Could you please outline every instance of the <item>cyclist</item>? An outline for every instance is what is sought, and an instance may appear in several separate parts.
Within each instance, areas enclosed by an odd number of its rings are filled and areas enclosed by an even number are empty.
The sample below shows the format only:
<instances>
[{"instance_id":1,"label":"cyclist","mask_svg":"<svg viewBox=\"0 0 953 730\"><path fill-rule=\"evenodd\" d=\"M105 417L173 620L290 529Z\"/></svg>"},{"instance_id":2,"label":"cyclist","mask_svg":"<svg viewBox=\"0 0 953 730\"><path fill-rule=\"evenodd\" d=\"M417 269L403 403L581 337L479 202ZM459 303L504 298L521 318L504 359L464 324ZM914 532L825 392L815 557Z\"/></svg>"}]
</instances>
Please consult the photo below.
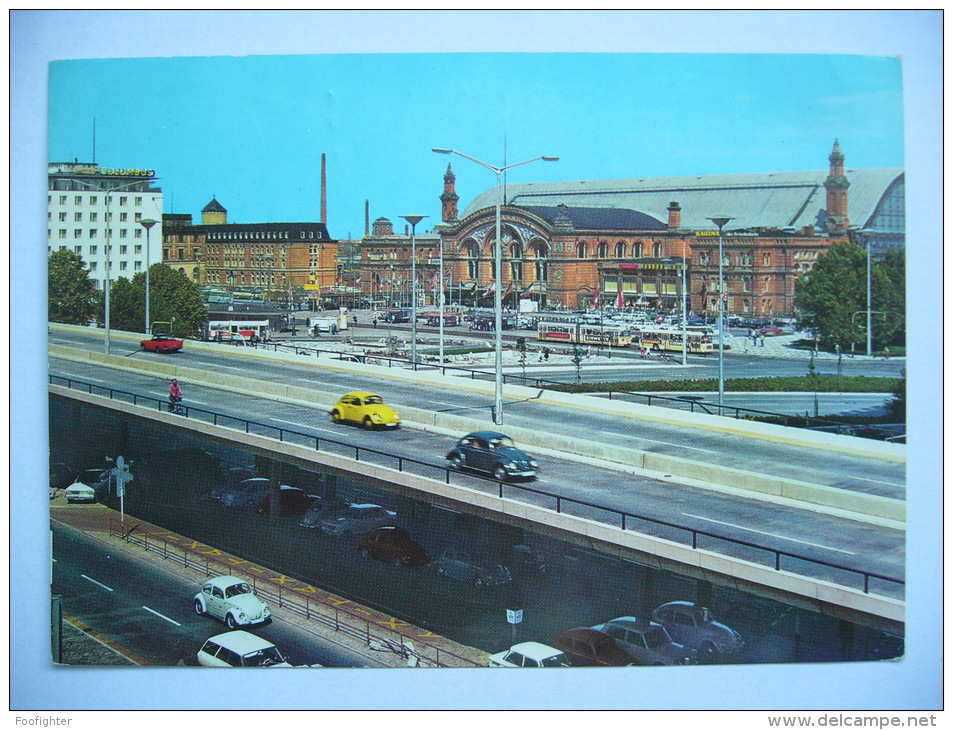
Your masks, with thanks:
<instances>
[{"instance_id":1,"label":"cyclist","mask_svg":"<svg viewBox=\"0 0 953 730\"><path fill-rule=\"evenodd\" d=\"M170 412L180 412L181 408L180 404L183 399L181 389L176 379L172 379L169 389Z\"/></svg>"}]
</instances>

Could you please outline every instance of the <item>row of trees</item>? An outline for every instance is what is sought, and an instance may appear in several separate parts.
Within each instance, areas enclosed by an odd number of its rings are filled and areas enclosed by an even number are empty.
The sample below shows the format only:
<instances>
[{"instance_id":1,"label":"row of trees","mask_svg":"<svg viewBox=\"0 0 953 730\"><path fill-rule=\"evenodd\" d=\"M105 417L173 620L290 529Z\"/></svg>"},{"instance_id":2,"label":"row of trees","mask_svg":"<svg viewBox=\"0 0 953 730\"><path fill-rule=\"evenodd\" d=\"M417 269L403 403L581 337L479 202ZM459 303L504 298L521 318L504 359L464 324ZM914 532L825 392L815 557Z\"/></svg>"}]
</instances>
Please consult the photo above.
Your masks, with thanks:
<instances>
[{"instance_id":1,"label":"row of trees","mask_svg":"<svg viewBox=\"0 0 953 730\"><path fill-rule=\"evenodd\" d=\"M87 325L94 320L104 322L104 295L90 278L81 256L64 249L50 253L48 264L48 321L70 324ZM152 322L172 322L172 334L181 337L194 337L201 333L207 315L199 288L184 275L161 263L149 267L150 318ZM145 327L145 272L138 272L130 279L121 277L112 282L110 293L110 327L116 329L140 333Z\"/></svg>"},{"instance_id":2,"label":"row of trees","mask_svg":"<svg viewBox=\"0 0 953 730\"><path fill-rule=\"evenodd\" d=\"M800 327L813 331L822 347L833 351L838 345L844 352L865 347L867 336L867 256L865 248L850 240L833 244L825 255L821 256L811 272L796 281L795 302ZM884 347L905 347L905 262L903 250L891 249L881 260L872 262L871 279L872 341L874 350L882 351Z\"/></svg>"}]
</instances>

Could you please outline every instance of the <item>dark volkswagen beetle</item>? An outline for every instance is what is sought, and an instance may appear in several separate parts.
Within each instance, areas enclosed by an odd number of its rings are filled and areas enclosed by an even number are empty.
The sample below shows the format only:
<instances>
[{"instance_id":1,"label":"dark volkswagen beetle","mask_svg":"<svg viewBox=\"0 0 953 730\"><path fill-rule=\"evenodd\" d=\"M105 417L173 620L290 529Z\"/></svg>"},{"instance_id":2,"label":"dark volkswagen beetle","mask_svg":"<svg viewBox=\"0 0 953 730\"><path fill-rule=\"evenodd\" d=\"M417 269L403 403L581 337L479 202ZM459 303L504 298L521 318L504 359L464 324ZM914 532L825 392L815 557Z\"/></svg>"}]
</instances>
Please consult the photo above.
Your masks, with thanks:
<instances>
[{"instance_id":1,"label":"dark volkswagen beetle","mask_svg":"<svg viewBox=\"0 0 953 730\"><path fill-rule=\"evenodd\" d=\"M478 431L469 434L459 440L455 447L448 453L447 458L455 469L466 468L488 473L501 482L516 478L534 478L538 470L538 462L517 447L511 439L503 433L491 431Z\"/></svg>"}]
</instances>

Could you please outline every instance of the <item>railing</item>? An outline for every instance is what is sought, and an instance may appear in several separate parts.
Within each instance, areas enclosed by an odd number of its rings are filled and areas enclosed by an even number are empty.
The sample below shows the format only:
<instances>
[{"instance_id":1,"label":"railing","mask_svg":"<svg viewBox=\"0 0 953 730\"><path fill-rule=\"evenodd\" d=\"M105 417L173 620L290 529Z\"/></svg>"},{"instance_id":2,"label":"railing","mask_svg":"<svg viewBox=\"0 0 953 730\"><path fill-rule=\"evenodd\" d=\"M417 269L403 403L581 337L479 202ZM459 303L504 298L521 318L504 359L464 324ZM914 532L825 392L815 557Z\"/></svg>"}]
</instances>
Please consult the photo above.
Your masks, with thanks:
<instances>
[{"instance_id":1,"label":"railing","mask_svg":"<svg viewBox=\"0 0 953 730\"><path fill-rule=\"evenodd\" d=\"M817 416L786 414L746 407L714 403L692 395L665 395L634 391L588 391L582 394L664 407L740 419L765 419L787 427L804 428L820 427L833 432L884 441L896 435L893 431L879 428L876 424L856 426ZM311 356L376 365L438 372L442 375L451 375L475 380L494 381L495 371L431 362L412 361L408 358L375 353L345 353L286 342L260 342L251 346L276 352L283 351L298 355ZM541 389L566 390L567 382L503 372L501 379L504 385L508 383Z\"/></svg>"},{"instance_id":2,"label":"railing","mask_svg":"<svg viewBox=\"0 0 953 730\"><path fill-rule=\"evenodd\" d=\"M314 621L337 632L361 641L371 648L376 641L382 649L391 651L406 659L414 658L419 666L450 667L466 667L481 666L475 662L448 649L402 632L396 628L390 628L375 623L351 610L320 599L301 595L292 588L283 587L281 582L255 575L245 574L239 569L225 564L186 546L171 543L166 539L133 529L124 529L122 523L110 517L109 534L123 539L127 542L200 573L207 578L224 575L234 575L246 579L252 586L255 593L271 605L288 610L310 621Z\"/></svg>"},{"instance_id":3,"label":"railing","mask_svg":"<svg viewBox=\"0 0 953 730\"><path fill-rule=\"evenodd\" d=\"M864 593L870 593L873 580L898 589L906 585L904 580L786 551L731 537L552 493L523 484L505 482L488 477L458 471L449 466L426 461L238 417L183 405L184 416L258 436L276 438L279 442L309 447L362 462L394 468L398 471L441 480L446 484L471 488L475 485L503 499L514 499L562 514L593 520L627 531L634 531L690 546L693 550L704 549L769 566L779 572L785 569L790 573L816 575L819 569L835 570L840 584L862 589ZM65 383L66 387L136 405L149 404L161 412L169 407L166 401L121 390L50 374L49 384ZM799 572L790 569L799 562L811 570ZM885 595L890 592L881 590L879 594Z\"/></svg>"}]
</instances>

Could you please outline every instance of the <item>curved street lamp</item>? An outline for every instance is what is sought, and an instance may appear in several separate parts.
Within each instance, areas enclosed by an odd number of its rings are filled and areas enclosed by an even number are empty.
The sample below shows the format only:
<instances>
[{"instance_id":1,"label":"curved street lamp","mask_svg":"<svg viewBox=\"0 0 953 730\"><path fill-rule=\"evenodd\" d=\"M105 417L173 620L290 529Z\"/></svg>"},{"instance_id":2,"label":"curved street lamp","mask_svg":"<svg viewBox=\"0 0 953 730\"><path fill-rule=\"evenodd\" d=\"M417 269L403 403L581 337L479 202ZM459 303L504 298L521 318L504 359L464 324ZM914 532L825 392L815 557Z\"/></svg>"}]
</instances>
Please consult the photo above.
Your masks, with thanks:
<instances>
[{"instance_id":1,"label":"curved street lamp","mask_svg":"<svg viewBox=\"0 0 953 730\"><path fill-rule=\"evenodd\" d=\"M558 161L560 157L550 156L542 156L500 167L494 166L456 150L444 148L432 148L433 152L441 154L456 154L472 161L494 172L497 178L497 189L495 243L495 294L494 298L495 318L495 400L493 414L493 422L498 425L502 424L502 280L501 223L502 194L501 177L502 172L518 166L541 160L548 162Z\"/></svg>"},{"instance_id":2,"label":"curved street lamp","mask_svg":"<svg viewBox=\"0 0 953 730\"><path fill-rule=\"evenodd\" d=\"M735 218L727 217L708 217L718 227L719 235L719 278L718 301L719 358L719 386L718 395L719 415L721 415L724 396L724 312L726 297L723 272L723 229L726 224Z\"/></svg>"},{"instance_id":3,"label":"curved street lamp","mask_svg":"<svg viewBox=\"0 0 953 730\"><path fill-rule=\"evenodd\" d=\"M147 335L151 334L150 305L150 230L158 221L151 219L143 219L138 222L146 229L147 236L147 240L145 266L145 332Z\"/></svg>"},{"instance_id":4,"label":"curved street lamp","mask_svg":"<svg viewBox=\"0 0 953 730\"><path fill-rule=\"evenodd\" d=\"M411 277L411 336L412 340L411 347L411 356L412 366L416 371L417 357L417 315L416 311L417 295L416 258L415 233L416 225L427 215L417 214L409 214L402 217L410 223L412 230L411 240L412 246Z\"/></svg>"},{"instance_id":5,"label":"curved street lamp","mask_svg":"<svg viewBox=\"0 0 953 730\"><path fill-rule=\"evenodd\" d=\"M139 180L112 187L106 187L102 184L95 184L74 178L66 178L71 181L86 186L95 191L104 193L106 212L106 247L104 290L104 307L105 311L104 322L104 348L105 354L110 354L110 285L111 269L110 252L111 236L110 197L112 193L137 185L147 184L147 181Z\"/></svg>"}]
</instances>

